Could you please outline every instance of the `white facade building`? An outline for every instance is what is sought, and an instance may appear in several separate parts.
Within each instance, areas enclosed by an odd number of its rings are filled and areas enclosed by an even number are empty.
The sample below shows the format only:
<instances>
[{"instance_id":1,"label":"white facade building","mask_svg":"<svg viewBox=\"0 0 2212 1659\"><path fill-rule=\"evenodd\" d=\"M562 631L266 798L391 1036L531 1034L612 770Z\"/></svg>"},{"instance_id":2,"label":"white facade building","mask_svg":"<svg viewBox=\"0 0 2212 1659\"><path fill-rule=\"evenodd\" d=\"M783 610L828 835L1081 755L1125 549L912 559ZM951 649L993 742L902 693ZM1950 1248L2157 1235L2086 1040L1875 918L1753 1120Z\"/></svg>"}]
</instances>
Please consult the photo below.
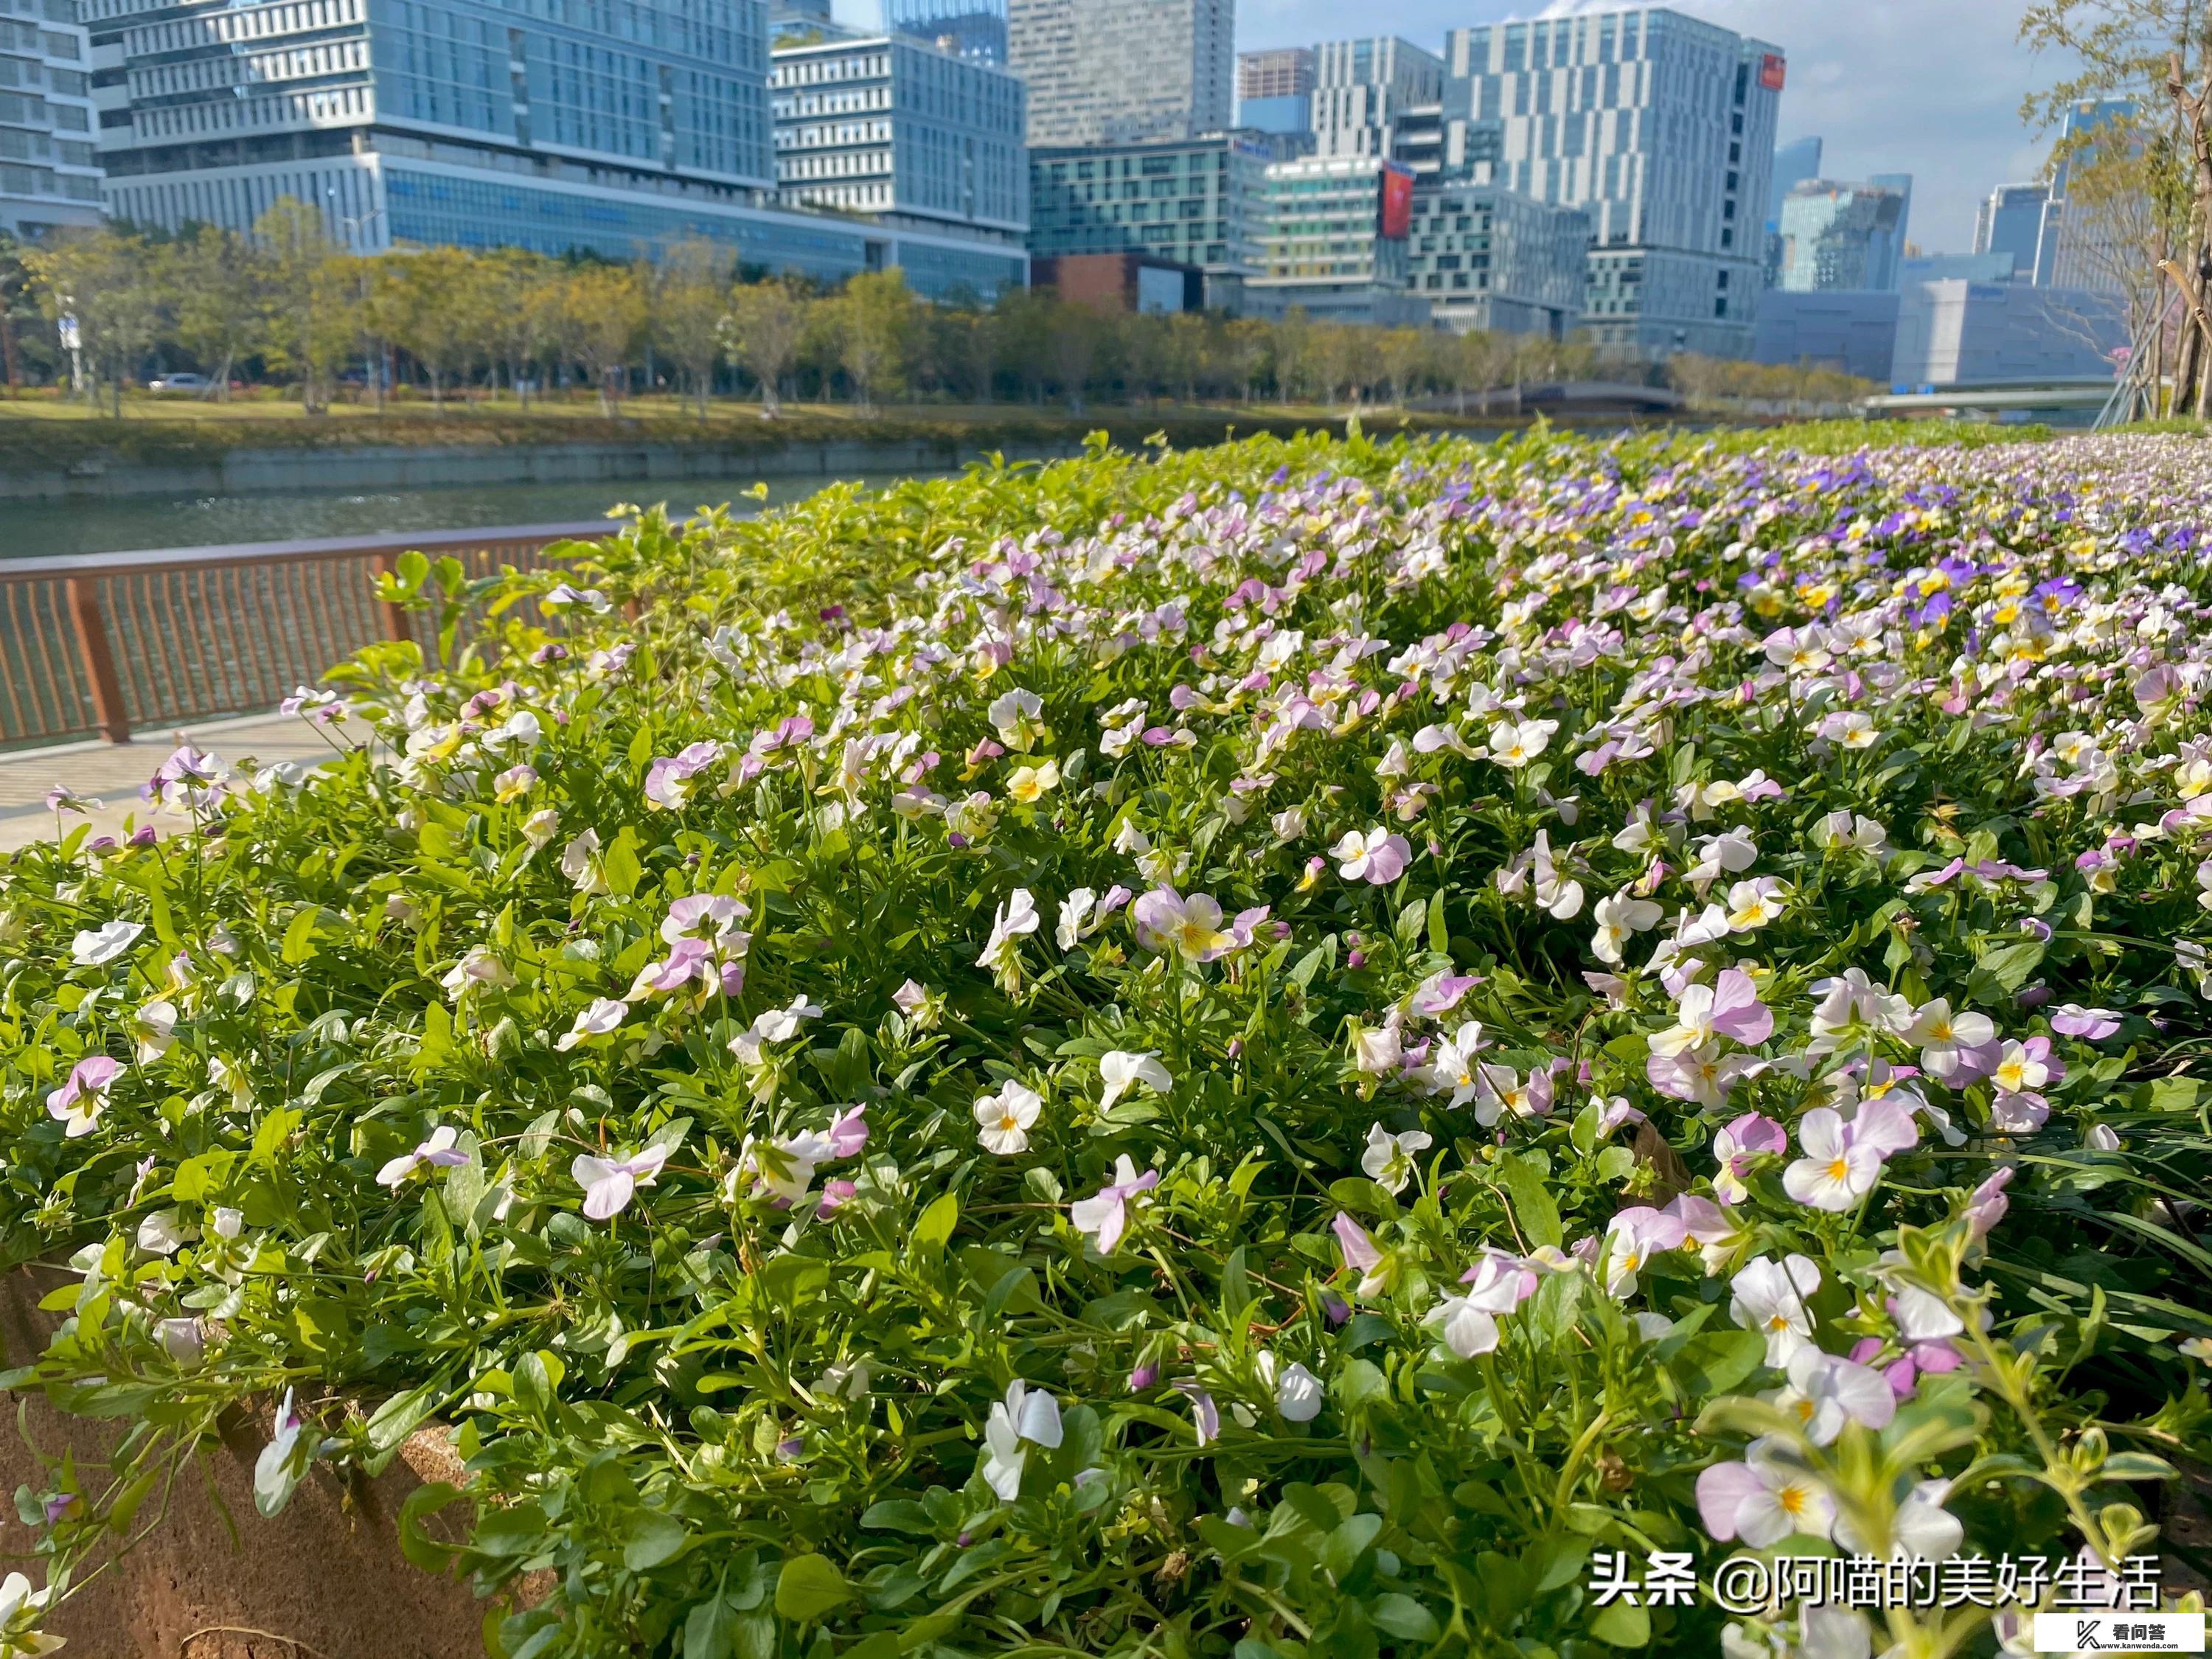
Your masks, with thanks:
<instances>
[{"instance_id":1,"label":"white facade building","mask_svg":"<svg viewBox=\"0 0 2212 1659\"><path fill-rule=\"evenodd\" d=\"M39 240L57 229L98 224L101 216L100 176L88 79L89 52L86 32L77 22L72 0L0 0L0 229L27 241Z\"/></svg>"},{"instance_id":2,"label":"white facade building","mask_svg":"<svg viewBox=\"0 0 2212 1659\"><path fill-rule=\"evenodd\" d=\"M1571 15L1454 30L1448 35L1443 172L1449 178L1492 124L1501 130L1492 179L1545 203L1583 208L1590 215L1592 240L1583 326L1595 343L1653 357L1683 349L1723 356L1747 356L1765 252L1763 231L1784 63L1780 49L1662 8Z\"/></svg>"},{"instance_id":3,"label":"white facade building","mask_svg":"<svg viewBox=\"0 0 2212 1659\"><path fill-rule=\"evenodd\" d=\"M773 52L770 78L778 185L784 203L904 220L936 228L960 228L1018 244L1029 228L1024 88L1011 72L910 38L880 36L779 47Z\"/></svg>"},{"instance_id":4,"label":"white facade building","mask_svg":"<svg viewBox=\"0 0 2212 1659\"><path fill-rule=\"evenodd\" d=\"M1316 47L1316 76L1310 109L1317 157L1370 156L1399 160L1399 131L1410 121L1439 126L1444 75L1443 59L1402 40L1388 36L1328 42Z\"/></svg>"},{"instance_id":5,"label":"white facade building","mask_svg":"<svg viewBox=\"0 0 2212 1659\"><path fill-rule=\"evenodd\" d=\"M1180 142L1229 128L1234 117L1234 0L1010 0L1008 63L1028 87L1028 143L1037 147Z\"/></svg>"}]
</instances>

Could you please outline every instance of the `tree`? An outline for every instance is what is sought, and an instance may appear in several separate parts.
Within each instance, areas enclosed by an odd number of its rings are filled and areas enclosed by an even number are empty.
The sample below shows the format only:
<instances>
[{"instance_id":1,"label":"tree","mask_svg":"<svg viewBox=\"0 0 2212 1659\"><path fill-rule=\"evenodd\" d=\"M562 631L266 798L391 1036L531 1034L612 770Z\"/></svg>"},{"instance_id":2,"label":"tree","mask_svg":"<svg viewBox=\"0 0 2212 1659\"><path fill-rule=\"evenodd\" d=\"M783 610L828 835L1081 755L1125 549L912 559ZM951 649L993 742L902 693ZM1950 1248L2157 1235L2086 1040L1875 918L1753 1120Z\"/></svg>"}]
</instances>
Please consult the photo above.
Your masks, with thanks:
<instances>
[{"instance_id":1,"label":"tree","mask_svg":"<svg viewBox=\"0 0 2212 1659\"><path fill-rule=\"evenodd\" d=\"M1384 331L1375 343L1375 361L1389 386L1392 404L1403 406L1409 389L1426 371L1434 356L1434 337L1429 334L1409 327Z\"/></svg>"},{"instance_id":2,"label":"tree","mask_svg":"<svg viewBox=\"0 0 2212 1659\"><path fill-rule=\"evenodd\" d=\"M722 351L721 332L732 258L722 246L700 237L684 240L668 249L659 265L653 306L653 332L661 349L677 366L693 392L698 418L705 419L714 369Z\"/></svg>"},{"instance_id":3,"label":"tree","mask_svg":"<svg viewBox=\"0 0 2212 1659\"><path fill-rule=\"evenodd\" d=\"M342 361L353 333L349 311L357 300L341 253L327 235L321 212L296 198L282 197L256 221L251 234L262 273L258 343L273 366L298 375L301 405L309 415L322 412L327 403L327 382L335 366Z\"/></svg>"},{"instance_id":4,"label":"tree","mask_svg":"<svg viewBox=\"0 0 2212 1659\"><path fill-rule=\"evenodd\" d=\"M48 243L27 250L22 258L38 289L41 310L62 329L65 342L73 334L76 349L89 371L95 402L100 384L109 388L114 417L123 416L122 387L161 334L161 294L155 263L143 238L103 228L61 233Z\"/></svg>"},{"instance_id":5,"label":"tree","mask_svg":"<svg viewBox=\"0 0 2212 1659\"><path fill-rule=\"evenodd\" d=\"M237 234L207 223L191 227L161 251L161 283L168 294L172 338L210 373L210 386L202 395L228 402L233 362L251 349L265 308L269 279L261 250Z\"/></svg>"},{"instance_id":6,"label":"tree","mask_svg":"<svg viewBox=\"0 0 2212 1659\"><path fill-rule=\"evenodd\" d=\"M1064 304L1059 307L1048 337L1049 364L1053 378L1073 413L1080 414L1100 345L1101 319L1088 307Z\"/></svg>"},{"instance_id":7,"label":"tree","mask_svg":"<svg viewBox=\"0 0 2212 1659\"><path fill-rule=\"evenodd\" d=\"M806 323L806 305L787 281L775 279L738 286L729 291L727 308L719 321L719 337L724 351L759 384L763 418L777 418L781 410L781 386L794 364Z\"/></svg>"},{"instance_id":8,"label":"tree","mask_svg":"<svg viewBox=\"0 0 2212 1659\"><path fill-rule=\"evenodd\" d=\"M1230 321L1223 331L1223 358L1224 368L1241 389L1243 401L1248 404L1253 401L1256 384L1275 357L1275 331L1265 321L1255 319L1239 319Z\"/></svg>"},{"instance_id":9,"label":"tree","mask_svg":"<svg viewBox=\"0 0 2212 1659\"><path fill-rule=\"evenodd\" d=\"M478 332L475 317L480 285L472 257L459 249L436 247L395 256L387 266L389 314L395 342L415 360L428 377L434 407L442 412L446 385L464 368Z\"/></svg>"},{"instance_id":10,"label":"tree","mask_svg":"<svg viewBox=\"0 0 2212 1659\"><path fill-rule=\"evenodd\" d=\"M2024 14L2019 37L2038 52L2052 52L2076 70L2023 102L2023 118L2048 128L2085 100L2134 99L2144 138L2162 127L2165 143L2143 144L2139 185L2148 204L2122 210L2162 246L2145 249L2151 269L2139 290L2149 296L2143 314L2162 318L2168 313L2166 284L2172 282L2182 298L2182 324L2173 355L2173 408L2191 407L2202 416L2212 403L2212 11L2200 0L2037 0ZM2052 159L2069 163L2100 144L2100 126L2063 137ZM2113 205L2098 197L2109 179L2092 181L2092 215ZM2161 337L2153 371L2166 356Z\"/></svg>"},{"instance_id":11,"label":"tree","mask_svg":"<svg viewBox=\"0 0 2212 1659\"><path fill-rule=\"evenodd\" d=\"M896 269L854 276L834 305L839 360L854 387L855 400L863 411L872 411L877 392L896 390L902 382L904 350L913 331L915 301L900 271Z\"/></svg>"},{"instance_id":12,"label":"tree","mask_svg":"<svg viewBox=\"0 0 2212 1659\"><path fill-rule=\"evenodd\" d=\"M629 268L601 265L572 270L563 281L563 303L568 345L589 380L596 386L601 413L609 416L625 387L629 363L646 323L646 301L635 273Z\"/></svg>"}]
</instances>

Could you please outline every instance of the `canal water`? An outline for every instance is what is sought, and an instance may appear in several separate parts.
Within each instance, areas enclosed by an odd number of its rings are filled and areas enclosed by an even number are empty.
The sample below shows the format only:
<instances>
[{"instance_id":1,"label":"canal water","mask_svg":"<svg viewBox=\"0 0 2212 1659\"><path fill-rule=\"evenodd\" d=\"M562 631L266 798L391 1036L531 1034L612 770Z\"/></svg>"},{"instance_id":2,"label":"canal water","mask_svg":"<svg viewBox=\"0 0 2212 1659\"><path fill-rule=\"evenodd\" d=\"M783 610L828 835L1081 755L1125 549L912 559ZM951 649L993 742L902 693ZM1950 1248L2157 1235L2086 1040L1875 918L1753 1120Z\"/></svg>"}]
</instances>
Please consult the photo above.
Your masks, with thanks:
<instances>
[{"instance_id":1,"label":"canal water","mask_svg":"<svg viewBox=\"0 0 2212 1659\"><path fill-rule=\"evenodd\" d=\"M287 493L167 499L158 497L0 501L0 557L25 557L585 520L624 501L661 502L678 514L728 502L746 514L761 505L748 495L757 480L747 478L485 485L368 492ZM768 481L769 507L802 499L835 481L811 477ZM848 481L878 488L900 481L896 475L863 475Z\"/></svg>"}]
</instances>

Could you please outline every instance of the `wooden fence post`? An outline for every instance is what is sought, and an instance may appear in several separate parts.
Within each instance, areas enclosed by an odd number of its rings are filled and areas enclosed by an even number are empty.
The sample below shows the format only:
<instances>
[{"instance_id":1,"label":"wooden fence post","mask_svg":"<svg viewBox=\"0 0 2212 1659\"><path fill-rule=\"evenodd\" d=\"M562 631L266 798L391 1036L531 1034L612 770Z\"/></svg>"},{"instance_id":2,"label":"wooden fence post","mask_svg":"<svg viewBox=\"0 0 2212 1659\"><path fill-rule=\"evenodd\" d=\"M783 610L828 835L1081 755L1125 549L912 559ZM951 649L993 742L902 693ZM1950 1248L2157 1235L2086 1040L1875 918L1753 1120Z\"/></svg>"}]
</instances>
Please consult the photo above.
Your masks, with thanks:
<instances>
[{"instance_id":1,"label":"wooden fence post","mask_svg":"<svg viewBox=\"0 0 2212 1659\"><path fill-rule=\"evenodd\" d=\"M379 602L386 639L395 641L406 641L413 638L405 608L396 603ZM375 567L379 574L397 577L398 551L387 550L376 554Z\"/></svg>"},{"instance_id":2,"label":"wooden fence post","mask_svg":"<svg viewBox=\"0 0 2212 1659\"><path fill-rule=\"evenodd\" d=\"M86 679L92 696L96 720L105 738L112 744L127 744L131 740L129 719L94 579L72 576L65 579L65 592L74 626Z\"/></svg>"}]
</instances>

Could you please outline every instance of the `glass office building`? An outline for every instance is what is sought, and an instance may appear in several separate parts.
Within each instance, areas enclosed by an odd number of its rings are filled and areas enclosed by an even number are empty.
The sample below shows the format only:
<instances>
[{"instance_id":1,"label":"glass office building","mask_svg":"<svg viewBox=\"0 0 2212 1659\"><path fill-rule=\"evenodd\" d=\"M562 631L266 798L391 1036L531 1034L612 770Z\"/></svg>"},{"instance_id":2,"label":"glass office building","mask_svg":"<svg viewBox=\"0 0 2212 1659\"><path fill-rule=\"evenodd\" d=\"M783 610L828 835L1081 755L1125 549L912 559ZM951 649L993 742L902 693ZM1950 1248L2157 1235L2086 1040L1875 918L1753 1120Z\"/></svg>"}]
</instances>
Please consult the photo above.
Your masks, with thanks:
<instances>
[{"instance_id":1,"label":"glass office building","mask_svg":"<svg viewBox=\"0 0 2212 1659\"><path fill-rule=\"evenodd\" d=\"M1142 252L1201 269L1207 306L1236 309L1243 280L1258 274L1268 155L1263 144L1234 132L1173 143L1056 147L1030 150L1030 251L1038 256Z\"/></svg>"},{"instance_id":2,"label":"glass office building","mask_svg":"<svg viewBox=\"0 0 2212 1659\"><path fill-rule=\"evenodd\" d=\"M88 78L88 46L70 0L0 0L0 229L25 240L38 240L58 228L96 224L100 217L100 191Z\"/></svg>"},{"instance_id":3,"label":"glass office building","mask_svg":"<svg viewBox=\"0 0 2212 1659\"><path fill-rule=\"evenodd\" d=\"M1680 349L1738 358L1748 354L1765 255L1764 230L1785 62L1778 48L1662 8L1595 11L1454 30L1447 37L1444 173L1462 164L1461 149L1495 124L1503 140L1488 179L1544 203L1581 209L1589 216L1592 239L1583 326L1595 343L1653 357Z\"/></svg>"},{"instance_id":4,"label":"glass office building","mask_svg":"<svg viewBox=\"0 0 2212 1659\"><path fill-rule=\"evenodd\" d=\"M321 207L332 236L362 252L410 245L514 246L556 255L580 249L625 258L699 235L726 242L750 264L834 281L863 270L908 263L906 243L930 239L784 210L778 204L769 101L767 9L758 0L274 0L248 5L149 0L81 0L90 42L107 208L113 216L161 228L198 219L243 229L286 195Z\"/></svg>"}]
</instances>

